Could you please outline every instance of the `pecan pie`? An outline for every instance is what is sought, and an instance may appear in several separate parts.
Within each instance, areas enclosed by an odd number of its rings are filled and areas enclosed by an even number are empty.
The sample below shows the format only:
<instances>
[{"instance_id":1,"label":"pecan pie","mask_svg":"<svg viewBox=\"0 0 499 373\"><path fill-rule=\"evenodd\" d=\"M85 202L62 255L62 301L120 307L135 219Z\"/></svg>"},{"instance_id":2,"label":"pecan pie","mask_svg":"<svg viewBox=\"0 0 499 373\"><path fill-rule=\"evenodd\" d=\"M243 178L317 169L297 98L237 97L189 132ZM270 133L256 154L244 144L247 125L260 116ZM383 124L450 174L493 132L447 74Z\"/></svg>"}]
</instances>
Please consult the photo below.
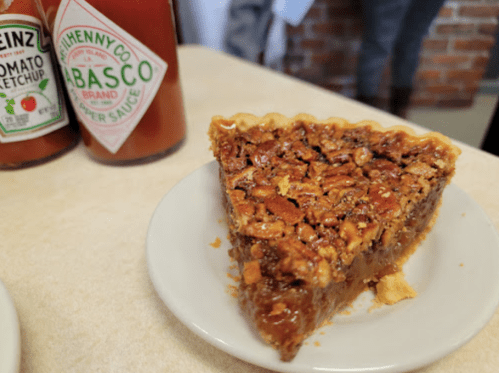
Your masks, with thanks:
<instances>
[{"instance_id":1,"label":"pecan pie","mask_svg":"<svg viewBox=\"0 0 499 373\"><path fill-rule=\"evenodd\" d=\"M352 303L358 295L383 277L398 272L402 263L414 250L434 223L444 187L450 182L460 150L442 135L434 133L417 136L407 127L383 128L375 122L367 121L354 124L335 117L322 122L307 114L289 118L274 113L260 118L246 114L238 114L230 118L214 117L209 130L213 152L220 165L220 180L224 192L232 247L229 253L237 262L242 276L239 289L239 299L242 308L265 341L277 348L283 361L293 360L304 339L336 313Z\"/></svg>"}]
</instances>

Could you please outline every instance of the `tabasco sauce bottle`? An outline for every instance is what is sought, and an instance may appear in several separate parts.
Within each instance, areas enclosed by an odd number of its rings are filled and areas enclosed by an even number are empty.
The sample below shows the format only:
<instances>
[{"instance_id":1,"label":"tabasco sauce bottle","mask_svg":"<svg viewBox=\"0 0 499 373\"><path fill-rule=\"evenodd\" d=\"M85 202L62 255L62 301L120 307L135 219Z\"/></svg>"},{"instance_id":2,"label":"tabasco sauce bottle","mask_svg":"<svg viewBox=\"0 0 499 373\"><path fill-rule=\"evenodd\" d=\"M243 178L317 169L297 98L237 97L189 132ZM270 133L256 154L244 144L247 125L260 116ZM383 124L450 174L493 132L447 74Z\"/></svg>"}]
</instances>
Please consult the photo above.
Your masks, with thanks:
<instances>
[{"instance_id":1,"label":"tabasco sauce bottle","mask_svg":"<svg viewBox=\"0 0 499 373\"><path fill-rule=\"evenodd\" d=\"M79 141L76 122L67 107L49 32L44 22L43 11L35 0L0 0L0 169L18 168L35 164L51 159L73 147Z\"/></svg>"},{"instance_id":2,"label":"tabasco sauce bottle","mask_svg":"<svg viewBox=\"0 0 499 373\"><path fill-rule=\"evenodd\" d=\"M166 0L41 0L52 32L55 49L70 99L77 114L84 143L91 157L101 162L115 164L127 164L155 159L176 149L185 136L185 119L178 67L175 35L171 4Z\"/></svg>"}]
</instances>

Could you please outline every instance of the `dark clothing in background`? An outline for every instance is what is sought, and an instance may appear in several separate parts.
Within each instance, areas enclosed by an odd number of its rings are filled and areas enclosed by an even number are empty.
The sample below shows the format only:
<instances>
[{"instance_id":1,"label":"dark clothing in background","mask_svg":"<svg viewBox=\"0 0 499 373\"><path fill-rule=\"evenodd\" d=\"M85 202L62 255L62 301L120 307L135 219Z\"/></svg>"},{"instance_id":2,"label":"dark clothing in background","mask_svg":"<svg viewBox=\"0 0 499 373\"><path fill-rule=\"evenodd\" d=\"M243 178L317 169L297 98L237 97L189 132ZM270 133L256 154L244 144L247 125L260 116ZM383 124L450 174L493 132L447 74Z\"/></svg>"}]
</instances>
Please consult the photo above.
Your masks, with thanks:
<instances>
[{"instance_id":1,"label":"dark clothing in background","mask_svg":"<svg viewBox=\"0 0 499 373\"><path fill-rule=\"evenodd\" d=\"M380 84L388 57L392 54L392 87L412 87L414 77L418 64L422 41L445 0L362 0L364 31L358 66L358 94L370 97L377 96Z\"/></svg>"}]
</instances>

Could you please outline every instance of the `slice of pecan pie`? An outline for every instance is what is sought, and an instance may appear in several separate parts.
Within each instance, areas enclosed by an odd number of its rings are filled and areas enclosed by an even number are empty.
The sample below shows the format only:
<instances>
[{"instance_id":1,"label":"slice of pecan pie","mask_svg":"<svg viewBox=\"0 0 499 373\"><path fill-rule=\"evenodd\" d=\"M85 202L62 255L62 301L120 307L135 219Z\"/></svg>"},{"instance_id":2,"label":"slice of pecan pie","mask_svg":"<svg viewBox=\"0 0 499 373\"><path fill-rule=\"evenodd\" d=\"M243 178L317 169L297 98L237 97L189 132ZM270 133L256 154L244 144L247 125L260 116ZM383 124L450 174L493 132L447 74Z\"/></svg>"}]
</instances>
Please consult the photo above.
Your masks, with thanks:
<instances>
[{"instance_id":1,"label":"slice of pecan pie","mask_svg":"<svg viewBox=\"0 0 499 373\"><path fill-rule=\"evenodd\" d=\"M284 362L293 359L304 339L336 313L352 303L361 292L384 276L399 271L402 261L410 255L434 223L444 187L449 183L454 172L456 159L460 152L446 137L435 133L417 136L408 128L400 127L385 129L375 122L367 121L355 124L336 118L320 121L309 115L299 115L291 119L275 113L260 117L239 113L231 118L213 117L209 131L213 152L220 165L220 178L225 197L232 248L229 255L237 261L242 277L239 290L240 304L264 340L278 349Z\"/></svg>"}]
</instances>

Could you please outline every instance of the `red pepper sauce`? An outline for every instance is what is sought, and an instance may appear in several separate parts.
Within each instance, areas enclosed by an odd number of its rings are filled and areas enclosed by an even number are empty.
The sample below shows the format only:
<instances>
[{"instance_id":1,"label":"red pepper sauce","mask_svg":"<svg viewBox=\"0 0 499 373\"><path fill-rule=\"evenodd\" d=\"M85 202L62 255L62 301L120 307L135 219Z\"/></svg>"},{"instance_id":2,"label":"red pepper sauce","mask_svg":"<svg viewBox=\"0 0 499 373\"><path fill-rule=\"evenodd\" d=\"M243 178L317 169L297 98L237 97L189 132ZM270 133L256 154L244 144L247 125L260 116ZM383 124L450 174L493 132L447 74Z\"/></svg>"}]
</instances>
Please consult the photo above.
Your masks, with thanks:
<instances>
[{"instance_id":1,"label":"red pepper sauce","mask_svg":"<svg viewBox=\"0 0 499 373\"><path fill-rule=\"evenodd\" d=\"M125 164L140 162L156 158L169 153L178 147L182 142L186 133L183 101L179 77L175 32L171 4L165 0L135 0L123 1L101 0L88 0L87 3L134 37L169 65L161 85L149 107L138 124L118 150L114 153L108 150L88 129L83 122L79 122L83 140L90 155L95 159L104 163ZM57 0L42 0L49 22L52 28L61 1Z\"/></svg>"}]
</instances>

